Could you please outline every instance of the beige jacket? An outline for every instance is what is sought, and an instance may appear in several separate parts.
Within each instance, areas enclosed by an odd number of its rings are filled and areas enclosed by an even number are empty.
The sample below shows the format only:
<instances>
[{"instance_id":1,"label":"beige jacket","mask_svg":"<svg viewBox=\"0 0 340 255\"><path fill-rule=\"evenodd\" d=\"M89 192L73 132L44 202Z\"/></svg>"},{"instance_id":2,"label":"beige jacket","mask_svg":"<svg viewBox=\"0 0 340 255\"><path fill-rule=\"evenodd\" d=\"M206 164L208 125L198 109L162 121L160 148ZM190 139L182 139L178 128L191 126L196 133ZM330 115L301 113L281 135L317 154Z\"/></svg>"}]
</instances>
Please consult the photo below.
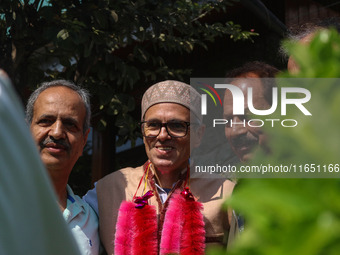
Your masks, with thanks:
<instances>
[{"instance_id":1,"label":"beige jacket","mask_svg":"<svg viewBox=\"0 0 340 255\"><path fill-rule=\"evenodd\" d=\"M97 187L98 206L99 208L100 234L101 240L108 254L114 254L114 249L115 229L119 208L122 201L126 200L131 201L136 191L144 172L144 166L134 168L126 168L113 173L105 177L98 182ZM214 243L226 244L233 238L237 231L237 221L233 218L232 214L221 210L224 200L230 196L234 187L234 183L228 180L222 179L196 178L191 178L190 183L190 189L195 197L204 205L203 213L206 233L206 240L207 246ZM171 192L165 204L160 203L158 194L156 190L153 174L149 174L147 190L152 189L155 195L149 199L149 204L153 205L157 208L157 212L160 226L169 200L171 198ZM181 180L174 186L180 189L183 189L183 181ZM142 195L143 183L136 196ZM226 237L225 233L230 233Z\"/></svg>"}]
</instances>

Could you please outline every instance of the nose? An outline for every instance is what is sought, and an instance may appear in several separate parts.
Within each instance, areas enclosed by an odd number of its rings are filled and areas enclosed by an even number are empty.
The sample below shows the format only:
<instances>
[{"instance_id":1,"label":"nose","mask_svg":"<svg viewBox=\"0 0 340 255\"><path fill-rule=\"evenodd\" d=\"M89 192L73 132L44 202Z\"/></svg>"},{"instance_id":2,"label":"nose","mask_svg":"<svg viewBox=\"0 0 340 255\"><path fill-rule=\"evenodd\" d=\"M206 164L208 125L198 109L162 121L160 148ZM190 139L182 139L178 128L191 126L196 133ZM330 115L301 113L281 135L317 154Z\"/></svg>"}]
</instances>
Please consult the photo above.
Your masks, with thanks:
<instances>
[{"instance_id":1,"label":"nose","mask_svg":"<svg viewBox=\"0 0 340 255\"><path fill-rule=\"evenodd\" d=\"M247 126L248 124L245 118L243 118L240 116L233 116L233 118L229 121L231 121L230 125L229 129L230 128L231 137L234 137L242 135L247 133Z\"/></svg>"},{"instance_id":2,"label":"nose","mask_svg":"<svg viewBox=\"0 0 340 255\"><path fill-rule=\"evenodd\" d=\"M57 120L58 121L55 121L51 127L49 134L52 137L58 140L58 139L65 138L65 135L63 123L61 121Z\"/></svg>"},{"instance_id":3,"label":"nose","mask_svg":"<svg viewBox=\"0 0 340 255\"><path fill-rule=\"evenodd\" d=\"M161 128L160 133L158 135L158 139L162 141L169 139L171 139L171 136L169 135L165 126L164 126L162 127Z\"/></svg>"}]
</instances>

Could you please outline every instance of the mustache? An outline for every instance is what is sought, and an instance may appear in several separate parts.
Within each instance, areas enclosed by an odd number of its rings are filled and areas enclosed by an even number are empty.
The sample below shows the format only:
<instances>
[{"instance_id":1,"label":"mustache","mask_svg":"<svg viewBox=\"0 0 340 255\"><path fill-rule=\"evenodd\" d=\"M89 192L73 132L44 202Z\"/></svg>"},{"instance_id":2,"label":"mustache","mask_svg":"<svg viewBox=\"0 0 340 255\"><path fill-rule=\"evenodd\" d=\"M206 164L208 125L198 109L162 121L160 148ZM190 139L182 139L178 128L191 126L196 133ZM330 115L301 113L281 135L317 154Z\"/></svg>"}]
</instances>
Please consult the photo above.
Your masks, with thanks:
<instances>
[{"instance_id":1,"label":"mustache","mask_svg":"<svg viewBox=\"0 0 340 255\"><path fill-rule=\"evenodd\" d=\"M46 147L47 144L52 143L62 146L68 150L69 150L70 146L65 139L56 139L49 137L48 137L40 143L41 148L42 147Z\"/></svg>"},{"instance_id":2,"label":"mustache","mask_svg":"<svg viewBox=\"0 0 340 255\"><path fill-rule=\"evenodd\" d=\"M246 135L242 135L244 136L239 136L231 139L231 141L234 145L238 146L249 145L253 145L258 143L258 139L257 139L254 137L249 137Z\"/></svg>"}]
</instances>

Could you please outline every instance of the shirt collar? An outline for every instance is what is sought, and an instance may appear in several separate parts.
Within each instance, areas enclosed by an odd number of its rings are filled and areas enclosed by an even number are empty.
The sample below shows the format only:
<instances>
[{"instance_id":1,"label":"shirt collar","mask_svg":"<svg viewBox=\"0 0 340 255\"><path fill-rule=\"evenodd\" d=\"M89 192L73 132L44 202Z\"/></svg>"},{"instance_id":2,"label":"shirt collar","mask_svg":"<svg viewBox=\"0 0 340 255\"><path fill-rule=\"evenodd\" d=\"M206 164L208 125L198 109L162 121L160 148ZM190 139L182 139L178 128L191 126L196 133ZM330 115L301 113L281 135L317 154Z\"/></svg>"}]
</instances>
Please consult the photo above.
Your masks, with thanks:
<instances>
[{"instance_id":1,"label":"shirt collar","mask_svg":"<svg viewBox=\"0 0 340 255\"><path fill-rule=\"evenodd\" d=\"M84 207L81 203L77 202L77 198L68 184L67 186L67 206L63 212L63 216L67 223L71 221L73 219L78 215L83 212L85 212L85 208Z\"/></svg>"}]
</instances>

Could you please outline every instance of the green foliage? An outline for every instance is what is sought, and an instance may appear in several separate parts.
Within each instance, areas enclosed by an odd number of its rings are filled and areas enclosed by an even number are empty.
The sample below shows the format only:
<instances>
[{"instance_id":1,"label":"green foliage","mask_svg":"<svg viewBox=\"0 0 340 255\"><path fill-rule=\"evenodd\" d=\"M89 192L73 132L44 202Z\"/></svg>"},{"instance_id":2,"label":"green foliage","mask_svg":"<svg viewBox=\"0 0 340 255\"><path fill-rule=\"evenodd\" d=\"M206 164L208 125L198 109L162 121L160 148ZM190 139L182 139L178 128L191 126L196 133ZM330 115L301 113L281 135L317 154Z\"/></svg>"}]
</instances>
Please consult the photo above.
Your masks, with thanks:
<instances>
[{"instance_id":1,"label":"green foliage","mask_svg":"<svg viewBox=\"0 0 340 255\"><path fill-rule=\"evenodd\" d=\"M133 1L129 0L110 1L106 0L91 1L87 0L39 0L25 1L2 0L0 6L0 25L1 65L9 74L17 88L22 92L28 87L34 87L39 83L48 79L65 78L82 84L88 88L93 96L93 126L99 130L107 127L108 119L113 118L114 127L108 127L120 137L120 143L138 136L136 129L136 117L132 115L134 110L132 92L139 86L147 86L158 80L170 79L183 79L190 74L190 70L169 67L168 59L163 59L164 55L174 57L191 53L195 47L206 47L206 42L214 41L215 37L228 36L235 40L248 39L257 33L242 31L239 25L228 22L224 24L211 18L215 13L225 13L231 1L188 1L184 0L170 1L142 0Z\"/></svg>"},{"instance_id":2,"label":"green foliage","mask_svg":"<svg viewBox=\"0 0 340 255\"><path fill-rule=\"evenodd\" d=\"M245 219L245 230L232 248L227 254L263 254L273 255L288 254L292 255L309 254L338 254L340 249L340 178L326 179L307 178L283 179L241 179L232 198L227 201L227 205L231 206L243 215ZM263 155L259 155L249 164L269 163L276 165L294 163L311 163L320 164L339 163L339 149L340 133L338 127L340 123L340 91L339 80L329 79L315 79L319 77L340 77L340 35L334 30L324 30L317 34L309 45L301 45L287 42L287 47L289 51L300 66L300 71L297 75L282 74L284 78L293 77L297 78L312 77L305 86L311 91L313 103L308 106L314 117L298 119L300 128L291 129L279 128L265 130L270 134L270 146L273 152L270 157ZM211 254L226 254L225 250L211 251Z\"/></svg>"},{"instance_id":3,"label":"green foliage","mask_svg":"<svg viewBox=\"0 0 340 255\"><path fill-rule=\"evenodd\" d=\"M289 74L283 75L283 77L298 77L305 78L303 77L314 78L338 78L340 75L340 66L335 64L340 60L340 48L338 43L338 39L339 35L336 31L331 32L328 30L323 30L318 33L317 39L312 40L308 46L294 43L295 42L286 41L284 44L285 46L292 55L298 64L300 68L301 72L297 74L293 75Z\"/></svg>"}]
</instances>

